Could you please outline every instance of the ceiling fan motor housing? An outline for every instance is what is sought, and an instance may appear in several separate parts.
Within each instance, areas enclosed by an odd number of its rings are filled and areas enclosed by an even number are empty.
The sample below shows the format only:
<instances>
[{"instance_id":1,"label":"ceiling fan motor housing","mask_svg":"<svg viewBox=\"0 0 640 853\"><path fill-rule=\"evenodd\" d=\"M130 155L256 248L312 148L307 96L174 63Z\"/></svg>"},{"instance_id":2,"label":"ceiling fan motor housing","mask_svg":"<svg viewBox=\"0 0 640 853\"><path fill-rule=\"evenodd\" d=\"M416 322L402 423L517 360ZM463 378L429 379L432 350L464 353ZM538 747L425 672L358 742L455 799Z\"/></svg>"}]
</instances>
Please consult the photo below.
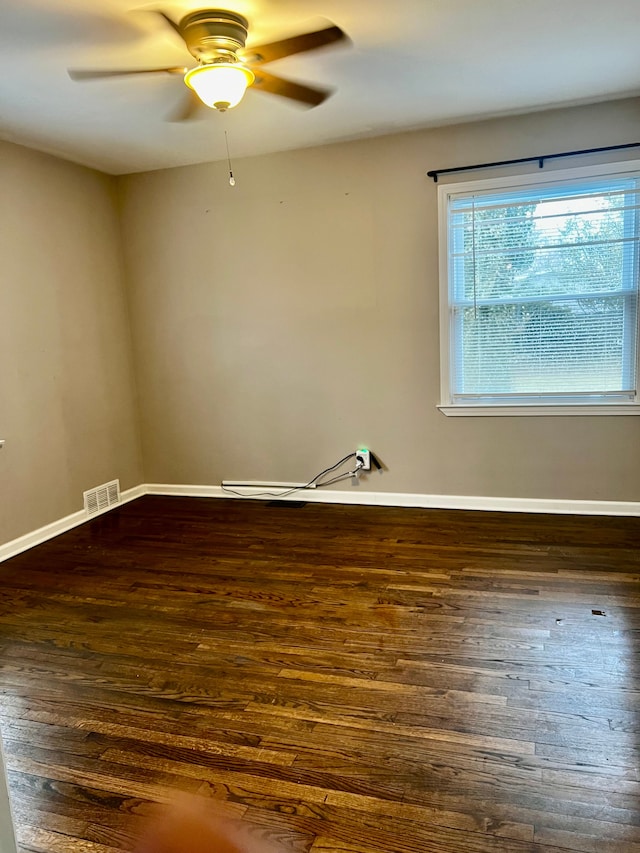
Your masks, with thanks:
<instances>
[{"instance_id":1,"label":"ceiling fan motor housing","mask_svg":"<svg viewBox=\"0 0 640 853\"><path fill-rule=\"evenodd\" d=\"M201 63L210 63L221 59L234 61L238 50L244 48L248 33L248 21L241 15L224 10L205 10L192 13L184 17L180 22L179 26L186 45L192 55Z\"/></svg>"}]
</instances>

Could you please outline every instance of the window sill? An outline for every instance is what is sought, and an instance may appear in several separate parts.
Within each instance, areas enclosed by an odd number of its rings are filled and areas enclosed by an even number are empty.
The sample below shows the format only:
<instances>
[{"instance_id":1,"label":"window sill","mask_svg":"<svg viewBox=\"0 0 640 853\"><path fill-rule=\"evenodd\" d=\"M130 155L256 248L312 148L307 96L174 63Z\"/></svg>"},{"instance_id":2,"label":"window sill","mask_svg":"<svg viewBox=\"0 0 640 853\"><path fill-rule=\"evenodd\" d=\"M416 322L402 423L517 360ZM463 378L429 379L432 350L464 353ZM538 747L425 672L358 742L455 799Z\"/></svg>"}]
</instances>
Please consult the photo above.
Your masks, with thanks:
<instances>
[{"instance_id":1,"label":"window sill","mask_svg":"<svg viewBox=\"0 0 640 853\"><path fill-rule=\"evenodd\" d=\"M640 404L633 403L594 405L584 404L562 405L438 405L438 410L448 417L515 417L579 416L619 416L640 415Z\"/></svg>"}]
</instances>

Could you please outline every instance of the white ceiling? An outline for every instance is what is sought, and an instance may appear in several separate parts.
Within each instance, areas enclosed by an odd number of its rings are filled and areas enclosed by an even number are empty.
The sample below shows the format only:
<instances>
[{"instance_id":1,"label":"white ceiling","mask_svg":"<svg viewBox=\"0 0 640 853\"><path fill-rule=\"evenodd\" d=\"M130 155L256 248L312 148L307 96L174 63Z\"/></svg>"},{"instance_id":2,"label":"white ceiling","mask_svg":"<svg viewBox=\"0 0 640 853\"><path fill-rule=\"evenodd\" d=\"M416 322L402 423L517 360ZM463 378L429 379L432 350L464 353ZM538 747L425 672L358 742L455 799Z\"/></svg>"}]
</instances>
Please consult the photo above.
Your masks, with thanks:
<instances>
[{"instance_id":1,"label":"white ceiling","mask_svg":"<svg viewBox=\"0 0 640 853\"><path fill-rule=\"evenodd\" d=\"M640 0L331 0L221 0L207 4L197 0L170 0L136 6L136 0L0 0L0 138L31 146L117 175L226 158L224 130L228 132L234 158L487 116L640 94ZM250 23L248 46L336 23L347 32L354 44L298 55L268 65L268 71L297 80L337 87L335 95L316 109L300 109L287 100L249 90L241 105L223 115L202 107L198 120L173 124L165 119L181 100L184 84L179 76L147 75L78 83L68 79L67 68L146 67L195 64L174 31L149 9L160 8L178 21L186 12L209 7L229 8L246 16Z\"/></svg>"}]
</instances>

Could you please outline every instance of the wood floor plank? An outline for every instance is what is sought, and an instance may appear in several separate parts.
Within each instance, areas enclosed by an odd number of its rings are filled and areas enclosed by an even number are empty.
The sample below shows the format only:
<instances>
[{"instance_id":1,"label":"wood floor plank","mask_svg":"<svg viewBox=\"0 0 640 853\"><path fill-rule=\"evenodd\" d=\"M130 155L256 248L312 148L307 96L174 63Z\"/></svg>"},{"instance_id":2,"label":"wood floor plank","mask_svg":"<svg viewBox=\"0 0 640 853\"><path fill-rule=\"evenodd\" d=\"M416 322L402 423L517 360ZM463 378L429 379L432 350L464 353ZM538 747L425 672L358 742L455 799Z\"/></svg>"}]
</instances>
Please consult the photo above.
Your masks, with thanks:
<instances>
[{"instance_id":1,"label":"wood floor plank","mask_svg":"<svg viewBox=\"0 0 640 853\"><path fill-rule=\"evenodd\" d=\"M537 515L322 505L282 508L251 500L214 500L146 496L0 564L0 718L21 849L29 853L130 853L146 820L157 818L179 792L210 799L249 834L292 853L631 853L640 847L640 519Z\"/></svg>"},{"instance_id":2,"label":"wood floor plank","mask_svg":"<svg viewBox=\"0 0 640 853\"><path fill-rule=\"evenodd\" d=\"M84 839L77 838L64 834L23 824L18 830L18 842L22 851L32 851L32 853L118 853L119 848L115 848Z\"/></svg>"}]
</instances>

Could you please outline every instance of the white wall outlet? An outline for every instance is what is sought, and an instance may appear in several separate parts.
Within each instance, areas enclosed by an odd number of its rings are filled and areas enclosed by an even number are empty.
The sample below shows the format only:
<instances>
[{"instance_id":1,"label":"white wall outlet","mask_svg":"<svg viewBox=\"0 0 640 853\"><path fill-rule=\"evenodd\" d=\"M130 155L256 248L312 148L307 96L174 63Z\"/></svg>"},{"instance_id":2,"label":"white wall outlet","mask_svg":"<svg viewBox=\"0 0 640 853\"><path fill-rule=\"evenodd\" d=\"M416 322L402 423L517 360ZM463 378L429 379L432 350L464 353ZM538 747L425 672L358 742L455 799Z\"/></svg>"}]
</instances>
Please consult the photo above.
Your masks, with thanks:
<instances>
[{"instance_id":1,"label":"white wall outlet","mask_svg":"<svg viewBox=\"0 0 640 853\"><path fill-rule=\"evenodd\" d=\"M356 459L356 463L362 462L361 470L370 470L371 466L370 451L366 448L358 448L355 453Z\"/></svg>"}]
</instances>

